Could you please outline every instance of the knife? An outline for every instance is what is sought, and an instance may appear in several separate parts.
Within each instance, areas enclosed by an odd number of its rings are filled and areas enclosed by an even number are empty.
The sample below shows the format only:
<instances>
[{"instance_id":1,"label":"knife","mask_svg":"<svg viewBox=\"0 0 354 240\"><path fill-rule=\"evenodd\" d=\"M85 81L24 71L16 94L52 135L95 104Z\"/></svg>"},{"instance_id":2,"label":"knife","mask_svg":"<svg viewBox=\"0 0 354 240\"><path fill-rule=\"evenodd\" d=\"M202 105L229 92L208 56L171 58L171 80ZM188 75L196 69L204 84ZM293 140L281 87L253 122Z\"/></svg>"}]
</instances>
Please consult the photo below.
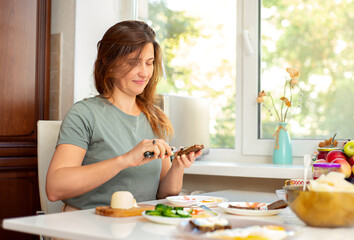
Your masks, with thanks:
<instances>
[{"instance_id":1,"label":"knife","mask_svg":"<svg viewBox=\"0 0 354 240\"><path fill-rule=\"evenodd\" d=\"M216 216L219 214L215 212L208 207L204 205L201 205L197 204L197 205L208 212L209 212L215 215Z\"/></svg>"},{"instance_id":2,"label":"knife","mask_svg":"<svg viewBox=\"0 0 354 240\"><path fill-rule=\"evenodd\" d=\"M144 157L146 158L149 158L154 156L154 152L147 151L144 153ZM174 153L178 151L177 148L173 147L171 147L171 151ZM166 150L165 155L167 155L168 154Z\"/></svg>"}]
</instances>

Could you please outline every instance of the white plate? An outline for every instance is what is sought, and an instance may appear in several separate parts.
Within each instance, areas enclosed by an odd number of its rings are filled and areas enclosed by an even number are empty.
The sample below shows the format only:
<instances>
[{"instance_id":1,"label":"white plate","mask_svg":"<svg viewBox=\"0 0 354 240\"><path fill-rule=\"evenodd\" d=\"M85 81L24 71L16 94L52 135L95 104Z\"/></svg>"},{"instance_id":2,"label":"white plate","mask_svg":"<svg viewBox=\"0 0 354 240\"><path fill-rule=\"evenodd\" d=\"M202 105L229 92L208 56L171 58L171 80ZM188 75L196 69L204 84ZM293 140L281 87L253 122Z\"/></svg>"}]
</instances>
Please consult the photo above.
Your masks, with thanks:
<instances>
[{"instance_id":1,"label":"white plate","mask_svg":"<svg viewBox=\"0 0 354 240\"><path fill-rule=\"evenodd\" d=\"M250 216L267 216L279 214L283 209L279 209L271 210L266 209L266 206L262 207L261 208L260 210L240 209L236 208L232 208L228 207L230 203L232 205L244 206L244 207L248 205L246 204L252 204L252 202L228 202L224 203L221 203L217 206L227 213L232 214ZM266 205L269 203L263 203Z\"/></svg>"},{"instance_id":2,"label":"white plate","mask_svg":"<svg viewBox=\"0 0 354 240\"><path fill-rule=\"evenodd\" d=\"M230 218L232 219L227 219L232 228L241 228L253 226L275 225L283 227L287 233L288 237L294 236L299 229L299 228L283 224L275 223L267 221L260 221L256 220L246 219ZM200 231L193 229L193 228L189 223L189 221L182 221L177 225L177 229L184 234L184 235L193 239L215 239L213 238L206 238L204 233Z\"/></svg>"},{"instance_id":3,"label":"white plate","mask_svg":"<svg viewBox=\"0 0 354 240\"><path fill-rule=\"evenodd\" d=\"M193 204L200 205L204 205L208 207L215 207L220 203L226 202L228 201L226 198L210 196L209 196L187 195L185 196L171 196L166 198L168 201L174 205L181 206L185 207L195 205Z\"/></svg>"},{"instance_id":4,"label":"white plate","mask_svg":"<svg viewBox=\"0 0 354 240\"><path fill-rule=\"evenodd\" d=\"M147 215L145 210L143 213L142 211L142 216L143 216L149 220L153 222L164 224L167 224L174 225L178 224L183 221L187 221L188 222L193 217L187 218L179 218L169 217L157 216ZM217 215L211 217L219 217L220 215L218 212Z\"/></svg>"}]
</instances>

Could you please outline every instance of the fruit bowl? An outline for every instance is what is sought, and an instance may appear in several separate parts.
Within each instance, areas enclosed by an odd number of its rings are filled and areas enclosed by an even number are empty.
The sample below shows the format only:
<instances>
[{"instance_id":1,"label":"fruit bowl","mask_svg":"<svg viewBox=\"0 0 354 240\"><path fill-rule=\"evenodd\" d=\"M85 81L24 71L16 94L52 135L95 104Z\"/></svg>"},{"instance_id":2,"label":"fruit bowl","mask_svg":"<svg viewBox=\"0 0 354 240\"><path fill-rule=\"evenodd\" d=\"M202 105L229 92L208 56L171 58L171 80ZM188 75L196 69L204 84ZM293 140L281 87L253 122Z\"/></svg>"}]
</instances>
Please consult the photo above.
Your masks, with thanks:
<instances>
[{"instance_id":1,"label":"fruit bowl","mask_svg":"<svg viewBox=\"0 0 354 240\"><path fill-rule=\"evenodd\" d=\"M302 191L302 187L292 188L284 187L286 191L287 200L290 208L297 216L300 219L308 225L314 227L327 227L331 228L342 227L354 227L354 193L350 192L326 192L306 191Z\"/></svg>"}]
</instances>

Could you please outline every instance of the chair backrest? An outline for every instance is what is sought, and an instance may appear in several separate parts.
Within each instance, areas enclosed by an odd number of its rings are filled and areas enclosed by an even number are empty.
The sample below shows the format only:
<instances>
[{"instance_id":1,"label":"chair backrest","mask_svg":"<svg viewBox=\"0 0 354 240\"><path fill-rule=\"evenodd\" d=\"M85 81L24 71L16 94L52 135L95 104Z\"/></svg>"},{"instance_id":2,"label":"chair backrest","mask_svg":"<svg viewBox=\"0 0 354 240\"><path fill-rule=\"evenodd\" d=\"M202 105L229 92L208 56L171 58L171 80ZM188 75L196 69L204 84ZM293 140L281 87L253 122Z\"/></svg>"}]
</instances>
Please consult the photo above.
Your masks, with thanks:
<instances>
[{"instance_id":1,"label":"chair backrest","mask_svg":"<svg viewBox=\"0 0 354 240\"><path fill-rule=\"evenodd\" d=\"M53 155L55 148L61 124L61 121L40 120L37 124L38 133L37 140L38 165L39 190L40 196L41 209L46 213L53 213L60 212L63 205L63 201L58 201L52 202L48 200L46 193L46 179L47 171Z\"/></svg>"}]
</instances>

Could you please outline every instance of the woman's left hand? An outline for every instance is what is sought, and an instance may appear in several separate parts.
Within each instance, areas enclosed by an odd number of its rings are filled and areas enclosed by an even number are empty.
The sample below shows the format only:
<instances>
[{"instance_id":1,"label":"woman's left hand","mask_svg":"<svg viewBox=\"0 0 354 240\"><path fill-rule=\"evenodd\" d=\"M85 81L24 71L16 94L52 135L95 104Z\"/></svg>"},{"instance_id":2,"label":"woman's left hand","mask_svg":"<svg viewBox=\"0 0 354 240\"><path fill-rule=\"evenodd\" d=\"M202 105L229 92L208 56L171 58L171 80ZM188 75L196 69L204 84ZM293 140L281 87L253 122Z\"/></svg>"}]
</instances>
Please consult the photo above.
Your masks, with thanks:
<instances>
[{"instance_id":1,"label":"woman's left hand","mask_svg":"<svg viewBox=\"0 0 354 240\"><path fill-rule=\"evenodd\" d=\"M183 185L183 181L184 169L190 167L198 156L203 155L201 150L197 152L192 152L187 155L183 154L182 156L178 156L178 152L174 154L174 157L171 165L170 159L166 159L162 161L162 168L160 176L160 183L157 195L157 198L160 199L166 198L168 196L174 196L179 194Z\"/></svg>"},{"instance_id":2,"label":"woman's left hand","mask_svg":"<svg viewBox=\"0 0 354 240\"><path fill-rule=\"evenodd\" d=\"M172 167L181 168L181 169L188 168L193 164L195 160L198 156L202 155L202 151L201 150L197 152L192 152L188 154L189 155L184 154L180 156L178 156L178 153L175 153L175 157L173 159L172 163Z\"/></svg>"}]
</instances>

